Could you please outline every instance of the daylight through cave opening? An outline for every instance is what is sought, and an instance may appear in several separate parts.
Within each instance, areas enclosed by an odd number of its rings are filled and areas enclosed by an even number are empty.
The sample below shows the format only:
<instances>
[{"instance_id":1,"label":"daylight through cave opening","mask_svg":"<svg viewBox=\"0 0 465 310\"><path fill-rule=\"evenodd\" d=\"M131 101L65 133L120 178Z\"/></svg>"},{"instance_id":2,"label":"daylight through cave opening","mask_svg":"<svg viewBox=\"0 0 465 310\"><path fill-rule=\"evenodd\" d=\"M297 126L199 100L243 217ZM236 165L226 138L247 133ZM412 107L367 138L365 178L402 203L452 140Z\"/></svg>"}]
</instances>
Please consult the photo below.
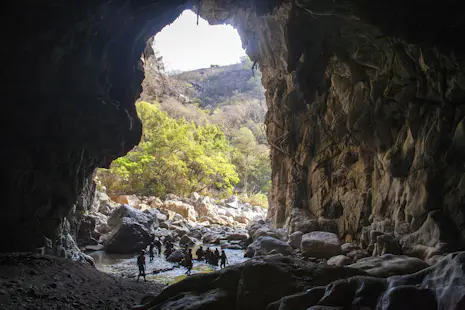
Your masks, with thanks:
<instances>
[{"instance_id":1,"label":"daylight through cave opening","mask_svg":"<svg viewBox=\"0 0 465 310\"><path fill-rule=\"evenodd\" d=\"M250 203L266 208L270 179L269 153L264 124L266 105L260 71L255 68L243 49L240 37L235 29L229 25L212 25L187 9L171 24L149 39L141 58L145 72L145 78L142 84L143 90L136 106L143 128L142 141L125 156L115 160L109 169L100 169L97 174L100 189L104 188L113 197L129 194L143 196L154 196L163 198L168 194L188 197L194 192L218 198L226 198L234 193Z\"/></svg>"}]
</instances>

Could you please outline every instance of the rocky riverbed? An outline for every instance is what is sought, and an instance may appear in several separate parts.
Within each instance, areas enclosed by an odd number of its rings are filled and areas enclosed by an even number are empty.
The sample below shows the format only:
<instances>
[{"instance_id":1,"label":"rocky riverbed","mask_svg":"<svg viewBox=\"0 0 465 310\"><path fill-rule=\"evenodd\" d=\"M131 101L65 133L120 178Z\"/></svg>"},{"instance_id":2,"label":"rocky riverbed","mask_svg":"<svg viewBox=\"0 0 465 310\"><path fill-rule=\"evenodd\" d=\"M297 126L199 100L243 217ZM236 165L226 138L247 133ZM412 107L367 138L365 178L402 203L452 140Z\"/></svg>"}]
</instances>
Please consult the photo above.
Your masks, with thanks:
<instances>
[{"instance_id":1,"label":"rocky riverbed","mask_svg":"<svg viewBox=\"0 0 465 310\"><path fill-rule=\"evenodd\" d=\"M213 244L222 248L240 250L246 247L246 241L249 237L245 227L253 221L262 220L266 217L266 209L241 202L234 196L226 200L217 201L209 197L203 197L195 193L189 198L180 198L170 194L163 201L155 197L115 196L110 197L103 191L98 191L96 195L92 208L83 215L77 238L78 246L85 252L103 250L107 253L122 254L133 254L145 249L154 238L164 241L169 241L192 247L199 244Z\"/></svg>"}]
</instances>

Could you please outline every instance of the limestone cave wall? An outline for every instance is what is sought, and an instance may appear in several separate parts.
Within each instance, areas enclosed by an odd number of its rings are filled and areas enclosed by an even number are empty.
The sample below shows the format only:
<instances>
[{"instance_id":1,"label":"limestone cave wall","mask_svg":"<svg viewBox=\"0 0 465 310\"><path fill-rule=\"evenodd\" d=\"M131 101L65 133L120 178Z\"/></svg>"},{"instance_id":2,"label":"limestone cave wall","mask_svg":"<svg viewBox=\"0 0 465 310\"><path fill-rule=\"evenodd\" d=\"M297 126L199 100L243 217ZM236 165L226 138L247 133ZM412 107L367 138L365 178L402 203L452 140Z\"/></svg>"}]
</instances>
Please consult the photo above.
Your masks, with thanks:
<instances>
[{"instance_id":1,"label":"limestone cave wall","mask_svg":"<svg viewBox=\"0 0 465 310\"><path fill-rule=\"evenodd\" d=\"M92 199L94 188L92 178L95 168L107 166L114 159L123 155L140 141L141 125L135 110L134 103L139 96L143 75L140 57L144 49L146 40L179 15L185 5L184 1L99 1L65 1L58 3L54 1L9 1L7 13L3 19L2 68L5 79L3 112L2 175L6 199L3 204L3 213L0 219L0 251L26 251L42 248L49 252L59 253L68 235L75 233L79 224L79 215L85 211Z\"/></svg>"},{"instance_id":2,"label":"limestone cave wall","mask_svg":"<svg viewBox=\"0 0 465 310\"><path fill-rule=\"evenodd\" d=\"M238 27L249 55L260 64L269 109L266 120L268 137L271 147L272 187L268 217L278 228L283 226L291 231L323 229L337 230L340 236L350 239L359 236L365 226L392 233L413 243L452 249L463 247L465 236L465 166L462 158L465 153L465 67L463 52L454 40L464 29L452 7L445 8L434 1L414 10L406 3L303 1L285 2L275 6L271 13L259 17L253 9L222 7L213 1L203 1L203 12L212 22L227 21ZM431 240L423 240L417 230L432 230L431 226L438 231Z\"/></svg>"}]
</instances>

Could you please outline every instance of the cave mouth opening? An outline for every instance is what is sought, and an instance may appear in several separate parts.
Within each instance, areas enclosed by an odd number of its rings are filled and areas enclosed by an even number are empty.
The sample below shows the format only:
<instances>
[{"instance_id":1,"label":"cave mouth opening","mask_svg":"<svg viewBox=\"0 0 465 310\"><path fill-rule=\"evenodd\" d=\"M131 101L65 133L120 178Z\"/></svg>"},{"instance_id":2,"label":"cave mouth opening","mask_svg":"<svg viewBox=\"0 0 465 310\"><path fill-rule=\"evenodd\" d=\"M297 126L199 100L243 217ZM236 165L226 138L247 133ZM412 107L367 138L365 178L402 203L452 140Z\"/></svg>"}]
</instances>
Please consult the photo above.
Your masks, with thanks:
<instances>
[{"instance_id":1,"label":"cave mouth opening","mask_svg":"<svg viewBox=\"0 0 465 310\"><path fill-rule=\"evenodd\" d=\"M102 168L97 169L96 177L97 189L106 191L115 201L131 202L119 196L129 195L148 197L189 197L194 193L222 199L237 195L252 205L267 208L271 172L268 143L265 130L264 121L267 109L264 89L261 83L261 73L246 54L237 30L226 24L211 25L191 10L186 9L176 19L147 41L141 60L145 74L140 97L136 102L137 113L142 123L142 137L140 143L124 156L115 159L108 169Z\"/></svg>"}]
</instances>

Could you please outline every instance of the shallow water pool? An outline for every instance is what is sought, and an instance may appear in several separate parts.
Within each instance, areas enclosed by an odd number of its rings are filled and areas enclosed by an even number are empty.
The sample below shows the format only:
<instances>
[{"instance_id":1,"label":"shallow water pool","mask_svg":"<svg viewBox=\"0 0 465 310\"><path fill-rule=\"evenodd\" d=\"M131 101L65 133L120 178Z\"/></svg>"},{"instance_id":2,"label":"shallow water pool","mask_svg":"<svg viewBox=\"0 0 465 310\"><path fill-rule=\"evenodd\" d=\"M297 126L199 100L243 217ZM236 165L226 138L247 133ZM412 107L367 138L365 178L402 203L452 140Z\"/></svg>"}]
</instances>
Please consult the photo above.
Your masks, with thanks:
<instances>
[{"instance_id":1,"label":"shallow water pool","mask_svg":"<svg viewBox=\"0 0 465 310\"><path fill-rule=\"evenodd\" d=\"M97 269L107 273L118 275L125 278L136 279L138 274L138 268L136 262L137 254L124 255L120 254L110 254L103 251L96 251L88 254L94 258ZM155 281L164 284L173 284L187 277L186 273L187 269L175 263L168 262L163 255L159 256L155 256L151 263L148 255L146 255L146 277L148 281ZM193 260L194 265L190 274L205 273L220 269L218 266L213 266L208 264L203 261L199 261ZM246 260L243 250L236 250L224 249L230 265L240 263ZM221 249L217 246L209 246L213 250L216 248ZM192 249L194 254L198 246L197 246Z\"/></svg>"}]
</instances>

